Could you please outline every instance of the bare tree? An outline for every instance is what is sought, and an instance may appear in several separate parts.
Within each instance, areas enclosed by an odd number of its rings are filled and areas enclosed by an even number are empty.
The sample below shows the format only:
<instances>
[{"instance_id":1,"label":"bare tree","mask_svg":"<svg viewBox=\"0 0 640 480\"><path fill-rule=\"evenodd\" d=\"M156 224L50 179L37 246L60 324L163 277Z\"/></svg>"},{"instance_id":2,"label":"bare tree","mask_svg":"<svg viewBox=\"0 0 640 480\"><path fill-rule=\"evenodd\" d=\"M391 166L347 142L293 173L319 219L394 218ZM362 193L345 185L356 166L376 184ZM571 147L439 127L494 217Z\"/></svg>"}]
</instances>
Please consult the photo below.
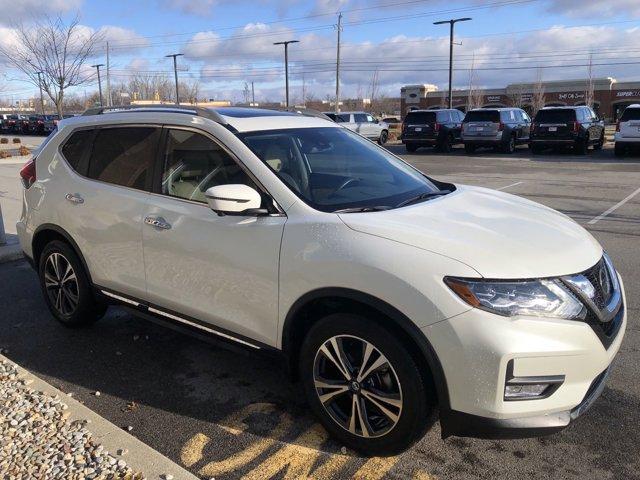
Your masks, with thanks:
<instances>
[{"instance_id":1,"label":"bare tree","mask_svg":"<svg viewBox=\"0 0 640 480\"><path fill-rule=\"evenodd\" d=\"M469 83L468 90L467 107L467 111L477 108L482 107L484 98L484 96L481 91L476 84L477 80L475 66L475 54L473 54L472 59L471 65L469 71Z\"/></svg>"},{"instance_id":2,"label":"bare tree","mask_svg":"<svg viewBox=\"0 0 640 480\"><path fill-rule=\"evenodd\" d=\"M30 82L36 86L41 85L43 90L55 105L58 115L62 117L65 89L83 84L92 78L83 68L88 58L94 54L96 46L101 42L103 35L99 32L87 34L85 30L80 28L79 21L77 17L67 25L59 16L55 18L48 17L29 26L19 23L13 26L16 38L16 44L9 47L0 47L0 54L7 59L8 64L25 74ZM38 71L41 77L40 82Z\"/></svg>"},{"instance_id":3,"label":"bare tree","mask_svg":"<svg viewBox=\"0 0 640 480\"><path fill-rule=\"evenodd\" d=\"M137 74L129 81L129 90L135 100L151 100L162 101L170 99L174 96L175 88L173 84L166 75Z\"/></svg>"},{"instance_id":4,"label":"bare tree","mask_svg":"<svg viewBox=\"0 0 640 480\"><path fill-rule=\"evenodd\" d=\"M593 109L594 103L594 92L593 69L593 55L591 52L589 59L587 77L586 87L585 92L585 105Z\"/></svg>"},{"instance_id":5,"label":"bare tree","mask_svg":"<svg viewBox=\"0 0 640 480\"><path fill-rule=\"evenodd\" d=\"M545 89L543 81L542 69L538 69L537 74L536 82L533 87L532 97L531 104L532 114L532 118L540 110L544 107L546 102L545 93Z\"/></svg>"},{"instance_id":6,"label":"bare tree","mask_svg":"<svg viewBox=\"0 0 640 480\"><path fill-rule=\"evenodd\" d=\"M370 102L369 106L371 111L373 111L375 101L379 93L379 74L378 69L374 70L369 88L369 98Z\"/></svg>"},{"instance_id":7,"label":"bare tree","mask_svg":"<svg viewBox=\"0 0 640 480\"><path fill-rule=\"evenodd\" d=\"M518 85L514 90L511 90L508 94L508 101L511 107L522 108L524 105L524 88L522 85Z\"/></svg>"}]
</instances>

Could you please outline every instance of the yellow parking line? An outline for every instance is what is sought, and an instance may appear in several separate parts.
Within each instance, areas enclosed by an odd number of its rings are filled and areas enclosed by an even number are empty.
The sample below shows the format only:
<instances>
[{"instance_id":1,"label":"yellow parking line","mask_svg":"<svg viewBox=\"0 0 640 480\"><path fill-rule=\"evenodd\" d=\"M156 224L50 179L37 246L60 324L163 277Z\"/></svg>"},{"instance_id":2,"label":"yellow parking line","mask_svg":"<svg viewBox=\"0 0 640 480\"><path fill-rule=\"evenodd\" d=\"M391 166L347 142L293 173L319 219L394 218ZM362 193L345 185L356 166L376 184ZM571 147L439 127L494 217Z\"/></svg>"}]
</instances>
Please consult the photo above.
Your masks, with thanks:
<instances>
[{"instance_id":1,"label":"yellow parking line","mask_svg":"<svg viewBox=\"0 0 640 480\"><path fill-rule=\"evenodd\" d=\"M384 478L385 476L398 461L400 457L398 455L393 457L375 457L371 458L355 473L353 478L356 480L375 480Z\"/></svg>"},{"instance_id":2,"label":"yellow parking line","mask_svg":"<svg viewBox=\"0 0 640 480\"><path fill-rule=\"evenodd\" d=\"M186 467L190 467L202 460L204 449L210 440L207 436L201 433L197 433L188 441L185 444L181 450L181 456L180 454L181 461Z\"/></svg>"}]
</instances>

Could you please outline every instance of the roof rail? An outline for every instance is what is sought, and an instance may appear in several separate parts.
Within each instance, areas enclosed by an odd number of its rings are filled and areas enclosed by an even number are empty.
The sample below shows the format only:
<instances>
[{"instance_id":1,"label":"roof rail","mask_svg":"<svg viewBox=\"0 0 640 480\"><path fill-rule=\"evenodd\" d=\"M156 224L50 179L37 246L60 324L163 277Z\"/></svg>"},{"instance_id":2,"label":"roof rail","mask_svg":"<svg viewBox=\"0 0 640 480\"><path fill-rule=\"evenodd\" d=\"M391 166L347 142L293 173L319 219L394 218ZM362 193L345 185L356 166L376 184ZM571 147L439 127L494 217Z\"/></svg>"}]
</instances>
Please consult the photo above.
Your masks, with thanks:
<instances>
[{"instance_id":1,"label":"roof rail","mask_svg":"<svg viewBox=\"0 0 640 480\"><path fill-rule=\"evenodd\" d=\"M100 115L107 113L151 112L155 112L164 111L172 113L182 113L195 115L201 117L206 118L222 125L228 125L227 120L221 115L213 109L203 107L187 105L158 104L160 105L131 105L125 106L97 107L89 108L82 113L82 116Z\"/></svg>"},{"instance_id":2,"label":"roof rail","mask_svg":"<svg viewBox=\"0 0 640 480\"><path fill-rule=\"evenodd\" d=\"M331 121L331 118L322 112L317 110L304 107L282 107L283 108L274 109L278 111L283 111L300 114L300 115L310 117L320 118Z\"/></svg>"}]
</instances>

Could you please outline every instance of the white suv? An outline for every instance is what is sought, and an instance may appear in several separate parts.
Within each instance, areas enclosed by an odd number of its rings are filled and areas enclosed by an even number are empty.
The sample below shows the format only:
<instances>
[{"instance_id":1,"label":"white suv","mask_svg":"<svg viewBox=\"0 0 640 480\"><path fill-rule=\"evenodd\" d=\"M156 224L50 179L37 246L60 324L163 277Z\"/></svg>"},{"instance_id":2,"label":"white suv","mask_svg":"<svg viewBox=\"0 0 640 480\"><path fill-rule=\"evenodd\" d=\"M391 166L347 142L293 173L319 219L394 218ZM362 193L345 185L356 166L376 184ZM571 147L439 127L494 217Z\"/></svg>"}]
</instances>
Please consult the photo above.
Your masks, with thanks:
<instances>
[{"instance_id":1,"label":"white suv","mask_svg":"<svg viewBox=\"0 0 640 480\"><path fill-rule=\"evenodd\" d=\"M131 311L239 343L249 348L281 351L287 358L293 375L302 381L310 404L326 428L345 445L369 454L396 454L411 445L433 424L438 410L443 436L513 437L546 434L560 430L585 411L601 391L624 334L626 313L622 282L606 253L592 236L566 216L528 200L488 189L445 183L431 179L387 151L331 121L289 113L237 108L219 109L141 108L116 112L99 110L61 122L34 159L23 168L24 208L17 226L22 248L38 272L45 300L54 317L69 327L89 323L103 315L107 304L116 303Z\"/></svg>"},{"instance_id":2,"label":"white suv","mask_svg":"<svg viewBox=\"0 0 640 480\"><path fill-rule=\"evenodd\" d=\"M640 104L634 104L627 107L624 111L620 119L616 125L615 142L615 155L621 157L625 155L629 149L640 147Z\"/></svg>"},{"instance_id":3,"label":"white suv","mask_svg":"<svg viewBox=\"0 0 640 480\"><path fill-rule=\"evenodd\" d=\"M382 146L388 141L389 126L386 122L380 121L369 114L365 112L342 112L338 113L330 112L322 112L334 121L351 130L356 132L365 137L377 142Z\"/></svg>"}]
</instances>

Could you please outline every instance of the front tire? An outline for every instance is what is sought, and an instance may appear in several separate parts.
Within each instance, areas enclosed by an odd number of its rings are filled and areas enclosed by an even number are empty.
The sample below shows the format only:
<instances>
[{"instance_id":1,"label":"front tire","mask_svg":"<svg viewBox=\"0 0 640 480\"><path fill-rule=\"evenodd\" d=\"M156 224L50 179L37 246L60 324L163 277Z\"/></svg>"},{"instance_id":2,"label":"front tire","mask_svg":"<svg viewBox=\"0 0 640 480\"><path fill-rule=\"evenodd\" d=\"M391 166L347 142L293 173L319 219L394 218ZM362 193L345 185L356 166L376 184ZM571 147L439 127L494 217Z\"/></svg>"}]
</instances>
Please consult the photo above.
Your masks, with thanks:
<instances>
[{"instance_id":1,"label":"front tire","mask_svg":"<svg viewBox=\"0 0 640 480\"><path fill-rule=\"evenodd\" d=\"M515 136L510 136L508 140L502 147L502 152L508 154L512 154L515 152L516 146L516 141Z\"/></svg>"},{"instance_id":2,"label":"front tire","mask_svg":"<svg viewBox=\"0 0 640 480\"><path fill-rule=\"evenodd\" d=\"M603 132L599 140L593 147L594 150L600 150L603 148L605 141L605 139L604 132Z\"/></svg>"},{"instance_id":3,"label":"front tire","mask_svg":"<svg viewBox=\"0 0 640 480\"><path fill-rule=\"evenodd\" d=\"M435 421L433 402L435 395L413 357L399 339L391 332L369 319L354 314L332 314L318 321L308 333L301 348L300 373L307 399L314 412L331 435L344 445L368 455L393 455L404 451L420 438Z\"/></svg>"},{"instance_id":4,"label":"front tire","mask_svg":"<svg viewBox=\"0 0 640 480\"><path fill-rule=\"evenodd\" d=\"M379 145L381 145L381 146L386 144L388 139L388 132L387 130L383 130L380 134L378 141Z\"/></svg>"},{"instance_id":5,"label":"front tire","mask_svg":"<svg viewBox=\"0 0 640 480\"><path fill-rule=\"evenodd\" d=\"M106 310L106 306L96 300L91 289L91 285L82 263L74 251L68 244L61 241L55 240L47 244L40 255L38 272L42 291L48 308L54 317L64 325L72 327L90 324L103 316Z\"/></svg>"}]
</instances>

